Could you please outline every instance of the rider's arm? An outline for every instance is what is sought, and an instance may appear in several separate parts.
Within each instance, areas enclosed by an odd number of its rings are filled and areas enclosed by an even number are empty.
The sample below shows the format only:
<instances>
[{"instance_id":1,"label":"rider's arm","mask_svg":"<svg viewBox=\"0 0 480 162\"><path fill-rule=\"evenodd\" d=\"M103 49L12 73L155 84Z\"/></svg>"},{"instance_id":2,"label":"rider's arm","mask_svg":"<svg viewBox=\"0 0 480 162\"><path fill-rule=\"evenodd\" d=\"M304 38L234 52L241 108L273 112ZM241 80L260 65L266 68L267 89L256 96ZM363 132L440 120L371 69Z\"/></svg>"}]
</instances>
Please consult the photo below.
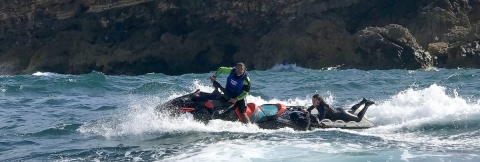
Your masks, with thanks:
<instances>
[{"instance_id":1,"label":"rider's arm","mask_svg":"<svg viewBox=\"0 0 480 162\"><path fill-rule=\"evenodd\" d=\"M319 121L323 120L324 119L326 115L326 111L324 106L319 106L319 108L317 108L318 113L317 117Z\"/></svg>"},{"instance_id":2,"label":"rider's arm","mask_svg":"<svg viewBox=\"0 0 480 162\"><path fill-rule=\"evenodd\" d=\"M308 113L312 113L310 112L316 107L312 105L313 106L310 106L307 110Z\"/></svg>"},{"instance_id":3,"label":"rider's arm","mask_svg":"<svg viewBox=\"0 0 480 162\"><path fill-rule=\"evenodd\" d=\"M248 77L246 77L243 82L243 90L241 94L235 99L240 100L241 100L247 97L248 96L251 85L250 84L250 78Z\"/></svg>"},{"instance_id":4,"label":"rider's arm","mask_svg":"<svg viewBox=\"0 0 480 162\"><path fill-rule=\"evenodd\" d=\"M213 76L216 77L221 74L223 73L224 74L230 74L232 69L234 68L228 67L220 67Z\"/></svg>"}]
</instances>

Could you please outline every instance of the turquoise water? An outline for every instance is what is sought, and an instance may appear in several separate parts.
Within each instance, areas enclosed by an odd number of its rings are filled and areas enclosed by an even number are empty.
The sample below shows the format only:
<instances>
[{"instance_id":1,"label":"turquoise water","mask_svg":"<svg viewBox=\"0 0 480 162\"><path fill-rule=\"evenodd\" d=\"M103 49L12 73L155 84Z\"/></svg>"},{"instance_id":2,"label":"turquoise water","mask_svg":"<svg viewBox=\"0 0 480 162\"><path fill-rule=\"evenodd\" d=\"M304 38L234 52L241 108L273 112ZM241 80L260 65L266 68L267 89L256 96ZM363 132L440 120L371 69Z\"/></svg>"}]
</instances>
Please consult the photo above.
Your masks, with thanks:
<instances>
[{"instance_id":1,"label":"turquoise water","mask_svg":"<svg viewBox=\"0 0 480 162\"><path fill-rule=\"evenodd\" d=\"M376 70L370 71L354 70L314 70L297 67L293 65L280 65L266 71L251 71L252 91L246 100L257 104L274 103L282 103L288 105L308 105L313 94L318 93L325 97L328 103L338 107L349 107L364 97L376 101L375 105L371 106L366 115L377 127L365 130L356 130L322 129L304 132L296 132L290 129L270 130L263 130L253 125L243 125L238 122L212 121L206 125L193 120L190 114L174 117L154 113L155 106L174 98L198 89L205 91L214 90L208 78L212 73L171 76L160 74L150 74L139 76L107 76L97 72L83 75L63 75L45 72L38 72L32 75L0 76L0 161L411 161L480 161L480 92L480 69L439 69L430 71L408 70ZM217 77L222 84L227 76Z\"/></svg>"}]
</instances>

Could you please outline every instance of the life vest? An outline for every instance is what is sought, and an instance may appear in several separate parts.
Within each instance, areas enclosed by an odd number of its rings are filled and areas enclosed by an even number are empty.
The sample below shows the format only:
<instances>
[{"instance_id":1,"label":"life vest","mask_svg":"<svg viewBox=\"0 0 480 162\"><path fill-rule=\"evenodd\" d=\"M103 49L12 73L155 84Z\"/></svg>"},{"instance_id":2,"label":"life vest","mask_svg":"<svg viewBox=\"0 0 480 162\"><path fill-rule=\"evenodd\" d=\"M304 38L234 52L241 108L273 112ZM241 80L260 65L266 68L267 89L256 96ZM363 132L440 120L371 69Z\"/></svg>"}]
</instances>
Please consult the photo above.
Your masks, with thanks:
<instances>
[{"instance_id":1,"label":"life vest","mask_svg":"<svg viewBox=\"0 0 480 162\"><path fill-rule=\"evenodd\" d=\"M226 88L226 89L231 98L232 96L233 98L238 96L242 93L243 89L243 82L249 75L247 71L244 72L240 77L236 76L235 68L234 67L231 71L230 75L227 77Z\"/></svg>"}]
</instances>

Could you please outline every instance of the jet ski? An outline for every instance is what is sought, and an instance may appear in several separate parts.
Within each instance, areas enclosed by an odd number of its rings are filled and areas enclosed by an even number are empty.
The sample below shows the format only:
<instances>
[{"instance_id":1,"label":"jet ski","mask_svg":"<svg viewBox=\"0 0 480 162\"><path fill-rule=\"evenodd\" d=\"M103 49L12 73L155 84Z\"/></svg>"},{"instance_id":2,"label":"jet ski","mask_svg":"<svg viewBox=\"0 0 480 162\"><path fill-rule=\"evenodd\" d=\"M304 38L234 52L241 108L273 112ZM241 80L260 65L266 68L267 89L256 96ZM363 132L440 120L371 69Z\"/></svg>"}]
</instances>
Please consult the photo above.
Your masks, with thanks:
<instances>
[{"instance_id":1,"label":"jet ski","mask_svg":"<svg viewBox=\"0 0 480 162\"><path fill-rule=\"evenodd\" d=\"M305 107L301 106L287 106L281 103L271 104L265 104L259 105L249 102L251 103L247 103L247 116L249 116L251 122L257 124L260 128L267 129L278 129L287 127L296 130L311 130L317 128L330 128L353 129L367 129L375 126L373 123L364 117L360 122L324 119L320 121L315 118L309 117L309 114L304 114L301 110ZM230 98L223 87L216 81L213 83L215 90L210 93L197 90L195 92L178 97L156 107L158 113L162 109L167 109L174 114L191 113L195 120L206 122L217 119L228 121L238 121L241 116L238 107L233 107L233 103L227 102Z\"/></svg>"}]
</instances>

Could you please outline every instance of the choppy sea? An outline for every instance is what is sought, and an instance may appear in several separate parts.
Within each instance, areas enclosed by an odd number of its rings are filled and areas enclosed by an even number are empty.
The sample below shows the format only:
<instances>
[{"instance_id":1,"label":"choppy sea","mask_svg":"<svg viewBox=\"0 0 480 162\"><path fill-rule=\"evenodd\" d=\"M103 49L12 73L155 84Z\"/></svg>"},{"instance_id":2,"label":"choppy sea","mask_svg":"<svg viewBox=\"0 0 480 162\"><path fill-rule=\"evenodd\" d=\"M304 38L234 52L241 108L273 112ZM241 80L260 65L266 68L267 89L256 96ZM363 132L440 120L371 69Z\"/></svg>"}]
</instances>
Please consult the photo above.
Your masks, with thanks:
<instances>
[{"instance_id":1,"label":"choppy sea","mask_svg":"<svg viewBox=\"0 0 480 162\"><path fill-rule=\"evenodd\" d=\"M361 130L323 129L300 132L288 128L276 130L263 130L252 124L244 125L239 122L230 122L215 120L205 124L193 120L190 114L173 117L154 113L155 107L169 100L196 90L212 91L213 88L208 78L213 72L201 74L186 74L179 76L169 76L161 74L149 74L137 76L111 76L96 72L83 75L65 75L47 72L38 72L32 75L0 76L0 161L196 161L233 161L237 162L248 161L260 162L265 161L338 161L390 161L422 162L435 161L480 161L480 69L391 70L376 70L366 71L353 69L345 70L330 69L324 70L305 69L294 65L279 65L267 71L250 71L252 88L247 100L258 104L273 103L302 106L311 104L311 96L317 93L325 97L328 103L337 107L349 107L365 97L376 102L366 113L366 117L377 125L373 128ZM227 76L218 76L219 82L223 84Z\"/></svg>"}]
</instances>

